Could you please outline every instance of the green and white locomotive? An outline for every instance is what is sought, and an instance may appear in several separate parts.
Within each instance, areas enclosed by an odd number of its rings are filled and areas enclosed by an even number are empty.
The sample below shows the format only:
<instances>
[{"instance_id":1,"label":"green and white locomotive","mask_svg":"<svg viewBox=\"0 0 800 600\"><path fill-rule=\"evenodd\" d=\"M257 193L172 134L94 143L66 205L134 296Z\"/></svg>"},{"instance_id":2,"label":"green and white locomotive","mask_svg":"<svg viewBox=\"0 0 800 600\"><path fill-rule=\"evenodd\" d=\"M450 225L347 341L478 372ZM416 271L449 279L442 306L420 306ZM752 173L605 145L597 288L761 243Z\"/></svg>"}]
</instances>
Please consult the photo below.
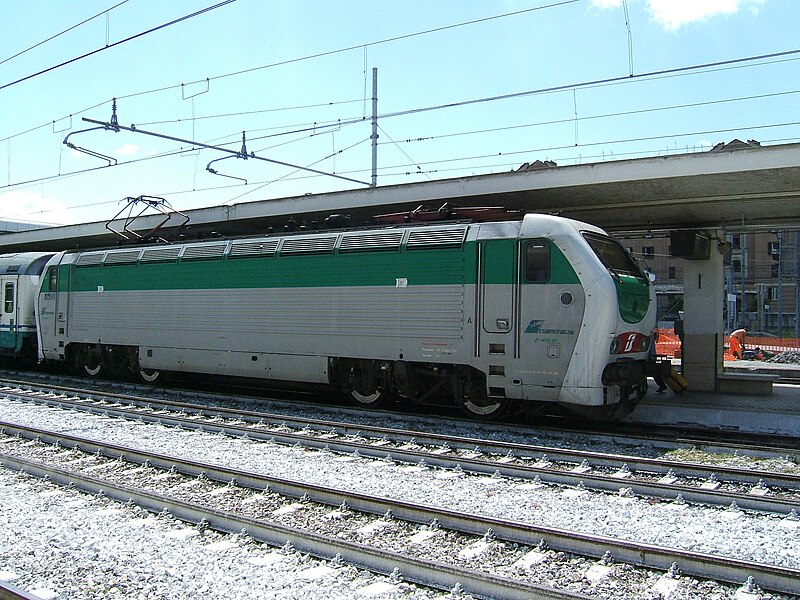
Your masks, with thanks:
<instances>
[{"instance_id":1,"label":"green and white locomotive","mask_svg":"<svg viewBox=\"0 0 800 600\"><path fill-rule=\"evenodd\" d=\"M629 409L646 387L644 369L655 312L652 284L623 247L597 227L560 217L530 214L519 220L475 223L435 223L272 235L261 237L60 253L49 260L36 307L42 360L67 361L93 376L106 371L132 371L153 382L165 371L232 375L253 378L331 384L347 391L355 403L374 407L397 395L412 402L449 401L482 418L498 415L512 404L558 403L584 414L612 414L619 409Z\"/></svg>"}]
</instances>

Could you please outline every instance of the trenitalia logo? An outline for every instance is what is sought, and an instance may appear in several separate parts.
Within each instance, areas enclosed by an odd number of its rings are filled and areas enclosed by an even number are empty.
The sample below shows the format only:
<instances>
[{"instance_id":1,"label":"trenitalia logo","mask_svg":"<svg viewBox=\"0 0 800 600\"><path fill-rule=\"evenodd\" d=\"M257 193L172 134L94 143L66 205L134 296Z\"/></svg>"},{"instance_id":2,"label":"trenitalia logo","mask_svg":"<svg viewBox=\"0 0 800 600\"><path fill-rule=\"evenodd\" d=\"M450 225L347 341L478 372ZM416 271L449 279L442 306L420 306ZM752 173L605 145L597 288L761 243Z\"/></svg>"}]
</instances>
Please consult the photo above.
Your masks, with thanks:
<instances>
[{"instance_id":1,"label":"trenitalia logo","mask_svg":"<svg viewBox=\"0 0 800 600\"><path fill-rule=\"evenodd\" d=\"M575 332L571 329L555 329L543 328L544 320L531 320L524 333L543 334L552 334L573 335Z\"/></svg>"}]
</instances>

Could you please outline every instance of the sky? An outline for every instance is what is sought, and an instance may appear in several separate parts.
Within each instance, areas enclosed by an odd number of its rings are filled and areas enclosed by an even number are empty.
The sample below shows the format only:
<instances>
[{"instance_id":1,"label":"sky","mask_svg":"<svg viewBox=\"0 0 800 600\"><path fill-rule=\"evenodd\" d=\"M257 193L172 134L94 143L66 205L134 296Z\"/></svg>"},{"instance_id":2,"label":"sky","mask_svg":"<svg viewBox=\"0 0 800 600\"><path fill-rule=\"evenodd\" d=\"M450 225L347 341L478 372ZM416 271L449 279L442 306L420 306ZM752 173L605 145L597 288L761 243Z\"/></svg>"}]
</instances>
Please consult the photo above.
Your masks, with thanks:
<instances>
[{"instance_id":1,"label":"sky","mask_svg":"<svg viewBox=\"0 0 800 600\"><path fill-rule=\"evenodd\" d=\"M800 142L800 2L793 0L431 0L427 2L356 0L327 1L197 0L39 0L35 2L0 1L0 219L55 224L108 221L126 208L128 197L153 196L180 210L369 187L372 174L371 126L373 69L377 69L377 185L386 186L510 171L539 159L566 165L705 151L720 142L755 139L764 145ZM115 131L83 119L110 123L114 115L122 129Z\"/></svg>"}]
</instances>

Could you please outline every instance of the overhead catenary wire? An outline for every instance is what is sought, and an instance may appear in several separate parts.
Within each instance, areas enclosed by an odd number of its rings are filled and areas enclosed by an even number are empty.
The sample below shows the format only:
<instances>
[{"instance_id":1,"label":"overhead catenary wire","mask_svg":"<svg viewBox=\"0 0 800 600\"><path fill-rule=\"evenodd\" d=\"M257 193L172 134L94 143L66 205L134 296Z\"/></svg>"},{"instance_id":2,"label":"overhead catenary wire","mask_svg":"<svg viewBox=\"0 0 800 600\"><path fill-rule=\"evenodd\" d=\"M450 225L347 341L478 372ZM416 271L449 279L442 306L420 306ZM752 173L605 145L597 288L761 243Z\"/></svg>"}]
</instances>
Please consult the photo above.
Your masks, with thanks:
<instances>
[{"instance_id":1,"label":"overhead catenary wire","mask_svg":"<svg viewBox=\"0 0 800 600\"><path fill-rule=\"evenodd\" d=\"M736 68L758 66L769 63L763 62L757 64L745 64L741 63L724 67L726 68ZM610 83L602 83L598 85L617 85L627 83L630 77L626 77L623 79L614 81ZM393 114L387 114L379 117L383 119L395 116L402 116L405 114L411 114L418 109L416 109L408 113L400 112ZM474 132L461 132L459 133L450 134L439 136L433 136L429 139L435 139L439 137L451 137L457 135L467 135ZM599 142L595 144L582 144L577 147L583 147L605 143L626 143L626 140L619 140L614 142ZM701 73L693 73L684 72L677 74L672 73L662 76L666 77L675 76L681 76L689 74L703 74ZM303 133L298 131L289 131L276 134L285 136L289 135ZM591 116L581 117L581 120L592 118L600 118L613 115L597 115ZM644 109L640 112L649 112L657 110L665 110L669 107L660 107L662 108ZM487 157L492 156L496 157L497 155L509 156L509 153L496 153L486 155ZM221 118L226 115L210 115L205 117L197 117L200 118ZM359 117L358 119L354 119L350 122L354 124L358 122L363 122L363 117ZM657 139L652 137L634 138L640 140ZM465 157L452 160L471 160L473 157ZM423 107L424 110L435 110L437 107ZM286 143L292 143L296 141L300 141L306 138L299 138ZM742 128L733 128L728 130L718 130L721 131L734 131ZM784 60L798 60L793 57L789 58L784 56ZM640 111L626 111L630 114L634 114ZM678 135L695 135L695 132ZM527 124L519 127L538 125L536 124ZM674 136L658 136L662 139L668 137L676 137ZM536 90L532 93L548 93ZM414 161L409 157L410 164L414 165ZM261 139L267 139L274 136L265 136ZM441 108L448 108L452 105L445 105ZM781 92L783 94L796 93L794 92ZM562 148L571 148L574 146L570 145ZM500 100L504 100L504 97L496 97ZM42 126L50 126L50 123L48 123ZM495 99L495 97L489 97L489 99ZM163 158L165 154L158 157ZM790 123L785 126L794 124ZM706 73L711 71L703 71ZM706 103L698 103L700 105ZM528 152L527 150L520 152ZM624 114L622 113L614 113L617 114ZM123 164L130 164L128 163L120 163ZM425 164L432 164L430 163L422 163ZM260 139L254 137L253 139ZM68 174L63 175L67 176Z\"/></svg>"},{"instance_id":2,"label":"overhead catenary wire","mask_svg":"<svg viewBox=\"0 0 800 600\"><path fill-rule=\"evenodd\" d=\"M263 65L243 70L230 72L193 81L154 88L117 96L118 101L166 91L181 89L185 85L193 85L212 80L227 78L293 63L300 62L351 51L359 48L380 45L448 30L539 11L579 2L584 0L566 0L549 4L456 23L439 27L364 43L315 54L298 57L285 61ZM104 100L69 114L82 114L99 107L109 100ZM51 120L41 125L31 128L27 131L50 126ZM27 132L20 132L0 139L1 142ZM52 121L58 121L67 117L60 117ZM236 0L227 0L231 2Z\"/></svg>"},{"instance_id":3,"label":"overhead catenary wire","mask_svg":"<svg viewBox=\"0 0 800 600\"><path fill-rule=\"evenodd\" d=\"M426 162L389 165L381 168L384 176L406 175L409 167L424 167L437 166L435 170L411 171L416 176L424 173L460 170L473 170L477 168L498 167L507 167L511 164L515 165L518 163L505 163L501 165L473 165L456 169L442 169L438 166L472 160L527 155L539 152L550 152L560 150L574 150L575 146L571 144L530 148L509 152L497 152L463 157L447 158ZM582 143L580 147L587 147L658 140L691 135L705 135L800 125L800 121L784 123L766 124L726 129L708 130L685 133L638 137ZM13 185L0 187L23 187L36 185L61 178L69 178L113 167L103 165L61 175L53 175L21 182ZM162 155L146 157L119 162L114 168L134 165L140 163L179 154L187 149L180 149ZM155 195L165 196L223 189L235 186L211 186L203 188L194 188L181 191L159 192ZM654 149L630 153L617 153L617 156L631 155L653 155ZM340 172L340 174L355 175L369 172L368 168ZM782 143L795 141L799 138L783 138L763 141L767 142ZM289 178L291 172L277 179L266 182L253 182L249 185L257 185L263 183L271 183ZM100 202L71 208L81 208L104 205L109 202ZM13 216L24 216L32 214L39 214L45 211L35 211L30 213L21 213ZM309 164L314 165L330 156L326 156ZM398 173L391 173L391 169L403 169ZM361 140L352 146L362 144L365 140ZM261 188L252 188L249 193ZM310 175L317 178L322 175ZM227 201L231 202L239 197Z\"/></svg>"},{"instance_id":4,"label":"overhead catenary wire","mask_svg":"<svg viewBox=\"0 0 800 600\"><path fill-rule=\"evenodd\" d=\"M800 89L778 92L697 102L662 106L600 114L566 118L490 128L479 129L420 137L411 137L401 141L401 143L409 143L489 133L535 127L571 123L575 121L586 121L609 118L614 118L689 108L695 108L736 102L758 100L796 94L800 93ZM379 144L386 144L390 142L379 142Z\"/></svg>"},{"instance_id":5,"label":"overhead catenary wire","mask_svg":"<svg viewBox=\"0 0 800 600\"><path fill-rule=\"evenodd\" d=\"M82 26L103 15L107 15L112 11L120 6L127 3L130 0L122 0L122 1L113 6L90 17L35 44L23 50L18 52L7 58L0 61L0 65L4 64L61 36Z\"/></svg>"},{"instance_id":6,"label":"overhead catenary wire","mask_svg":"<svg viewBox=\"0 0 800 600\"><path fill-rule=\"evenodd\" d=\"M104 46L78 56L55 65L41 70L0 86L0 90L5 89L31 79L102 52L149 34L216 9L236 1L237 0L222 0L221 2L168 22L110 44Z\"/></svg>"}]
</instances>

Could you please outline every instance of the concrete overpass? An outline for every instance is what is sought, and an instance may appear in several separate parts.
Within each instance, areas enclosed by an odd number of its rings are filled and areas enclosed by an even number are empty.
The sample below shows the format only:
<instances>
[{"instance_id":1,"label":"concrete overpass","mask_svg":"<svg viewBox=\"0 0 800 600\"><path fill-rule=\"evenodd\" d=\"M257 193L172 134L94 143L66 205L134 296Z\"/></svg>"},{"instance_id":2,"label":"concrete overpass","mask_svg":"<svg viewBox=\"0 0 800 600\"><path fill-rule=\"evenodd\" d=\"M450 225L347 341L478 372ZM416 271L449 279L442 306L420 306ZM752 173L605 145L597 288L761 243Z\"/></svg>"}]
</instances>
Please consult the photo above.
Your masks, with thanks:
<instances>
[{"instance_id":1,"label":"concrete overpass","mask_svg":"<svg viewBox=\"0 0 800 600\"><path fill-rule=\"evenodd\" d=\"M184 219L171 218L158 234L168 239L182 234L185 238L262 233L271 227L280 231L291 217L298 222L321 222L331 214L348 214L354 222L363 222L375 214L404 211L426 204L434 209L447 202L460 206L499 206L531 212L553 212L595 224L617 234L648 231L655 234L678 230L698 230L705 233L713 246L708 258L688 261L685 276L685 320L684 371L693 389L717 390L722 369L722 254L716 251L721 230L733 232L776 227L787 228L800 227L800 143L762 147L738 142L710 152L564 166L537 163L513 172L259 201L187 211L188 225L176 228ZM116 245L120 239L106 228L106 221L0 235L0 252L69 249ZM138 218L133 229L141 233L151 229L164 218L160 215ZM112 222L113 229L122 229L123 222Z\"/></svg>"}]
</instances>

